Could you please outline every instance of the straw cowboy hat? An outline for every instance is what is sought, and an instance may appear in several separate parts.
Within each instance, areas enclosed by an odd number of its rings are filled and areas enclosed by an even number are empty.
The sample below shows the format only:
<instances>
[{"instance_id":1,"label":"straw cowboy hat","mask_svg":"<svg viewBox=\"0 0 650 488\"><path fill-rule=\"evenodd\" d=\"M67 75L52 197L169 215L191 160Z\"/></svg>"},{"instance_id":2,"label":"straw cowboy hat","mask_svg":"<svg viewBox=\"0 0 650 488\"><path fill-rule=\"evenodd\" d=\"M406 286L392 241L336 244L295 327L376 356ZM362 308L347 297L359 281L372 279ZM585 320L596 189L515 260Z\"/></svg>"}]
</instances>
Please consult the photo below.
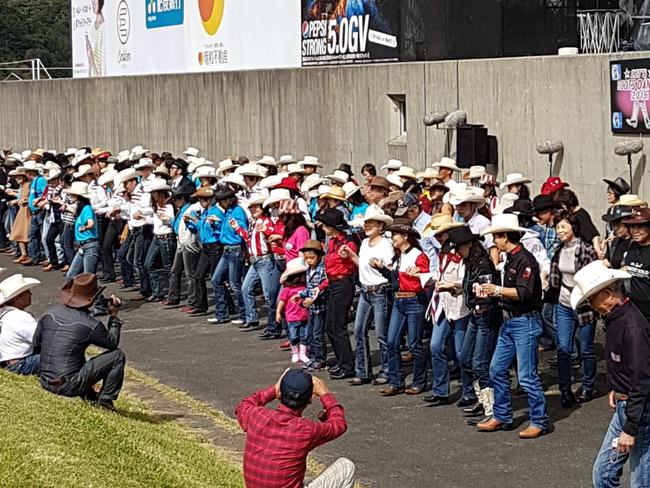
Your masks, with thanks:
<instances>
[{"instance_id":1,"label":"straw cowboy hat","mask_svg":"<svg viewBox=\"0 0 650 488\"><path fill-rule=\"evenodd\" d=\"M349 178L349 174L345 172L340 170L334 170L333 174L325 176L325 178L342 185L348 182Z\"/></svg>"},{"instance_id":2,"label":"straw cowboy hat","mask_svg":"<svg viewBox=\"0 0 650 488\"><path fill-rule=\"evenodd\" d=\"M457 165L456 161L452 159L447 157L443 157L440 162L435 163L431 166L438 169L443 168L449 169L456 172L460 172L461 170Z\"/></svg>"},{"instance_id":3,"label":"straw cowboy hat","mask_svg":"<svg viewBox=\"0 0 650 488\"><path fill-rule=\"evenodd\" d=\"M321 255L324 255L324 250L321 242L316 240L312 240L310 239L305 242L303 246L300 250L300 252L311 251Z\"/></svg>"},{"instance_id":4,"label":"straw cowboy hat","mask_svg":"<svg viewBox=\"0 0 650 488\"><path fill-rule=\"evenodd\" d=\"M218 175L222 175L224 171L226 171L237 167L231 159L226 159L218 163L218 166L216 170L216 174Z\"/></svg>"},{"instance_id":5,"label":"straw cowboy hat","mask_svg":"<svg viewBox=\"0 0 650 488\"><path fill-rule=\"evenodd\" d=\"M271 190L268 198L264 201L263 206L265 208L272 204L280 202L286 200L292 200L289 190L285 189L274 189Z\"/></svg>"},{"instance_id":6,"label":"straw cowboy hat","mask_svg":"<svg viewBox=\"0 0 650 488\"><path fill-rule=\"evenodd\" d=\"M286 264L286 268L280 278L280 282L283 283L292 275L301 274L306 272L308 268L304 262L302 258L298 257L291 260Z\"/></svg>"},{"instance_id":7,"label":"straw cowboy hat","mask_svg":"<svg viewBox=\"0 0 650 488\"><path fill-rule=\"evenodd\" d=\"M352 195L361 190L361 187L357 185L354 182L350 181L343 185L342 190L343 190L345 194L347 199L349 199Z\"/></svg>"},{"instance_id":8,"label":"straw cowboy hat","mask_svg":"<svg viewBox=\"0 0 650 488\"><path fill-rule=\"evenodd\" d=\"M441 213L433 214L431 220L425 227L423 231L423 236L428 237L432 235L437 236L443 233L448 231L453 228L463 226L463 223L454 221L450 215Z\"/></svg>"},{"instance_id":9,"label":"straw cowboy hat","mask_svg":"<svg viewBox=\"0 0 650 488\"><path fill-rule=\"evenodd\" d=\"M145 191L147 192L162 191L169 191L172 189L171 188L164 179L157 179L151 182L150 182Z\"/></svg>"},{"instance_id":10,"label":"straw cowboy hat","mask_svg":"<svg viewBox=\"0 0 650 488\"><path fill-rule=\"evenodd\" d=\"M305 156L303 160L299 163L304 167L305 166L312 166L316 167L321 168L324 166L320 163L318 158L314 156Z\"/></svg>"},{"instance_id":11,"label":"straw cowboy hat","mask_svg":"<svg viewBox=\"0 0 650 488\"><path fill-rule=\"evenodd\" d=\"M118 171L114 169L110 169L102 174L98 179L97 183L102 186L103 186L111 182L115 179L118 174Z\"/></svg>"},{"instance_id":12,"label":"straw cowboy hat","mask_svg":"<svg viewBox=\"0 0 650 488\"><path fill-rule=\"evenodd\" d=\"M400 177L413 179L417 179L417 176L414 169L410 167L406 166L402 166L394 173L395 175Z\"/></svg>"},{"instance_id":13,"label":"straw cowboy hat","mask_svg":"<svg viewBox=\"0 0 650 488\"><path fill-rule=\"evenodd\" d=\"M499 233L518 232L525 233L529 229L519 226L518 216L509 212L508 214L504 214L494 215L492 218L491 225L485 228L479 235L483 236L490 234Z\"/></svg>"},{"instance_id":14,"label":"straw cowboy hat","mask_svg":"<svg viewBox=\"0 0 650 488\"><path fill-rule=\"evenodd\" d=\"M21 274L14 274L0 282L0 305L2 305L26 291L40 284L41 282L33 278L25 277ZM5 268L0 268L1 272L5 270Z\"/></svg>"},{"instance_id":15,"label":"straw cowboy hat","mask_svg":"<svg viewBox=\"0 0 650 488\"><path fill-rule=\"evenodd\" d=\"M186 156L199 157L200 152L198 148L192 147L190 146L182 153Z\"/></svg>"},{"instance_id":16,"label":"straw cowboy hat","mask_svg":"<svg viewBox=\"0 0 650 488\"><path fill-rule=\"evenodd\" d=\"M79 197L88 198L88 199L92 197L92 195L88 193L88 184L84 182L78 181L74 181L68 189L62 190L69 194L78 196Z\"/></svg>"},{"instance_id":17,"label":"straw cowboy hat","mask_svg":"<svg viewBox=\"0 0 650 488\"><path fill-rule=\"evenodd\" d=\"M530 179L525 177L520 173L511 173L506 175L506 180L500 184L500 189L506 189L508 186L518 184L527 184L532 183Z\"/></svg>"},{"instance_id":18,"label":"straw cowboy hat","mask_svg":"<svg viewBox=\"0 0 650 488\"><path fill-rule=\"evenodd\" d=\"M571 294L570 301L572 308L576 309L592 296L617 281L631 278L631 275L624 271L609 268L604 265L602 261L597 260L590 263L578 271L574 276L575 284Z\"/></svg>"},{"instance_id":19,"label":"straw cowboy hat","mask_svg":"<svg viewBox=\"0 0 650 488\"><path fill-rule=\"evenodd\" d=\"M95 172L90 164L84 164L80 166L79 166L77 172L73 173L73 177L77 179L87 174L95 175Z\"/></svg>"},{"instance_id":20,"label":"straw cowboy hat","mask_svg":"<svg viewBox=\"0 0 650 488\"><path fill-rule=\"evenodd\" d=\"M89 308L94 302L96 298L106 287L102 287L98 286L96 274L91 273L82 273L65 283L61 289L59 295L60 301L65 305L72 308Z\"/></svg>"},{"instance_id":21,"label":"straw cowboy hat","mask_svg":"<svg viewBox=\"0 0 650 488\"><path fill-rule=\"evenodd\" d=\"M399 160L395 159L389 159L385 164L380 167L380 170L396 170L400 169L403 165L403 162Z\"/></svg>"},{"instance_id":22,"label":"straw cowboy hat","mask_svg":"<svg viewBox=\"0 0 650 488\"><path fill-rule=\"evenodd\" d=\"M214 191L212 188L206 187L199 187L191 196L191 197L198 198L212 198L214 195Z\"/></svg>"},{"instance_id":23,"label":"straw cowboy hat","mask_svg":"<svg viewBox=\"0 0 650 488\"><path fill-rule=\"evenodd\" d=\"M417 179L421 181L425 179L433 179L437 178L439 174L437 170L433 168L427 167L424 171L418 172L416 175Z\"/></svg>"},{"instance_id":24,"label":"straw cowboy hat","mask_svg":"<svg viewBox=\"0 0 650 488\"><path fill-rule=\"evenodd\" d=\"M327 198L344 202L347 201L346 196L346 192L342 188L338 187L330 187L330 189L327 193L320 195L320 199Z\"/></svg>"},{"instance_id":25,"label":"straw cowboy hat","mask_svg":"<svg viewBox=\"0 0 650 488\"><path fill-rule=\"evenodd\" d=\"M275 158L271 156L267 155L263 155L261 159L257 161L258 166L259 165L273 167L277 167L277 162Z\"/></svg>"},{"instance_id":26,"label":"straw cowboy hat","mask_svg":"<svg viewBox=\"0 0 650 488\"><path fill-rule=\"evenodd\" d=\"M468 171L463 174L462 179L466 181L474 179L478 179L482 177L482 176L486 174L486 170L484 166L471 166Z\"/></svg>"},{"instance_id":27,"label":"straw cowboy hat","mask_svg":"<svg viewBox=\"0 0 650 488\"><path fill-rule=\"evenodd\" d=\"M157 167L150 158L141 158L134 166L135 170L140 170L148 168L152 169L156 169Z\"/></svg>"},{"instance_id":28,"label":"straw cowboy hat","mask_svg":"<svg viewBox=\"0 0 650 488\"><path fill-rule=\"evenodd\" d=\"M246 176L257 177L261 178L264 176L263 172L267 171L265 168L255 163L247 163L235 169L235 173L242 176Z\"/></svg>"},{"instance_id":29,"label":"straw cowboy hat","mask_svg":"<svg viewBox=\"0 0 650 488\"><path fill-rule=\"evenodd\" d=\"M362 222L373 221L383 222L386 226L391 226L394 220L391 216L386 214L378 205L369 205L362 219Z\"/></svg>"},{"instance_id":30,"label":"straw cowboy hat","mask_svg":"<svg viewBox=\"0 0 650 488\"><path fill-rule=\"evenodd\" d=\"M626 194L620 196L618 201L616 205L635 207L647 207L648 205L647 201L641 199L638 195L634 194Z\"/></svg>"}]
</instances>

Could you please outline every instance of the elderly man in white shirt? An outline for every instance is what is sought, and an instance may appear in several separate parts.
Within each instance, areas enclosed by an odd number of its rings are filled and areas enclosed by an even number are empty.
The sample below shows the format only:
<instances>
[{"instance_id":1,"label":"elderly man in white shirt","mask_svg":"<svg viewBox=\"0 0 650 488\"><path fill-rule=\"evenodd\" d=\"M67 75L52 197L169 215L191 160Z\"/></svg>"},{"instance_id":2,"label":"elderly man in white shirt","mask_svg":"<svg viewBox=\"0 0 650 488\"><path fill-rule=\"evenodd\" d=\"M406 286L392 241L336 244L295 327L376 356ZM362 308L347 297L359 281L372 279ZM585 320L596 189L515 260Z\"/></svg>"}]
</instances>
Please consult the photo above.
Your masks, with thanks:
<instances>
[{"instance_id":1,"label":"elderly man in white shirt","mask_svg":"<svg viewBox=\"0 0 650 488\"><path fill-rule=\"evenodd\" d=\"M31 289L40 283L37 279L23 277L21 274L15 274L0 282L0 367L14 373L26 375L36 374L40 373L40 355L34 353L33 338L37 323L31 314L25 311L31 304Z\"/></svg>"}]
</instances>

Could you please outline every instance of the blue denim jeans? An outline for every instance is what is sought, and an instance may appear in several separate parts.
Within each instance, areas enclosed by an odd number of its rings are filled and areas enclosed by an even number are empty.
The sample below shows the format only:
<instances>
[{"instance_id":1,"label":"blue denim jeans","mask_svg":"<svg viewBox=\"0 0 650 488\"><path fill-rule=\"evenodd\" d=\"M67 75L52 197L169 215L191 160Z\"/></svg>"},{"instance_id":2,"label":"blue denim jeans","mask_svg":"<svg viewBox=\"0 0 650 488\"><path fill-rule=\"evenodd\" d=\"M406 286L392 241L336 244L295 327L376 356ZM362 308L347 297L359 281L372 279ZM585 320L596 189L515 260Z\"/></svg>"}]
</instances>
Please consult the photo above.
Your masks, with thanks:
<instances>
[{"instance_id":1,"label":"blue denim jeans","mask_svg":"<svg viewBox=\"0 0 650 488\"><path fill-rule=\"evenodd\" d=\"M66 275L66 279L71 279L82 273L96 273L99 256L99 244L97 240L88 242L79 247L73 259L69 269Z\"/></svg>"},{"instance_id":2,"label":"blue denim jeans","mask_svg":"<svg viewBox=\"0 0 650 488\"><path fill-rule=\"evenodd\" d=\"M612 447L612 441L620 436L626 420L625 409L626 401L619 401L610 423L599 452L593 467L593 487L598 488L612 488L621 486L620 481L624 466L629 458L631 478L630 483L631 488L645 488L650 486L650 405L646 405L635 439L634 446L629 454L620 453Z\"/></svg>"},{"instance_id":3,"label":"blue denim jeans","mask_svg":"<svg viewBox=\"0 0 650 488\"><path fill-rule=\"evenodd\" d=\"M308 345L308 321L301 321L291 322L291 321L287 323L289 335L289 340L291 345L295 346L299 344L304 345Z\"/></svg>"},{"instance_id":4,"label":"blue denim jeans","mask_svg":"<svg viewBox=\"0 0 650 488\"><path fill-rule=\"evenodd\" d=\"M135 283L134 268L132 258L132 253L129 252L134 240L133 235L130 230L128 236L120 246L116 255L120 265L121 273L124 287L132 287Z\"/></svg>"},{"instance_id":5,"label":"blue denim jeans","mask_svg":"<svg viewBox=\"0 0 650 488\"><path fill-rule=\"evenodd\" d=\"M388 369L390 386L401 388L406 385L401 371L402 365L400 349L400 343L405 329L407 330L408 348L413 356L413 374L412 387L423 388L426 384L426 367L422 342L422 334L424 326L424 313L427 305L426 294L420 293L416 297L396 299L391 314L388 330Z\"/></svg>"},{"instance_id":6,"label":"blue denim jeans","mask_svg":"<svg viewBox=\"0 0 650 488\"><path fill-rule=\"evenodd\" d=\"M368 334L370 327L374 320L376 334L379 345L380 357L380 369L379 376L388 377L387 332L388 324L393 303L393 295L387 286L372 292L361 290L357 307L355 319L354 333L356 343L355 347L356 363L355 368L357 378L368 379L372 378L371 350Z\"/></svg>"},{"instance_id":7,"label":"blue denim jeans","mask_svg":"<svg viewBox=\"0 0 650 488\"><path fill-rule=\"evenodd\" d=\"M133 257L131 261L137 271L140 284L140 290L141 294L148 297L152 294L150 278L145 266L145 262L149 247L152 241L153 233L153 225L145 225L133 230L133 241L129 249L129 257Z\"/></svg>"},{"instance_id":8,"label":"blue denim jeans","mask_svg":"<svg viewBox=\"0 0 650 488\"><path fill-rule=\"evenodd\" d=\"M468 315L458 320L448 320L443 313L437 323L434 323L430 344L433 376L432 387L432 393L437 396L441 396L445 397L449 396L449 361L451 357L451 351L448 351L449 337L455 348L457 357L461 357L461 352L471 315ZM473 379L471 373L461 367L462 397L472 399L477 398L473 387Z\"/></svg>"},{"instance_id":9,"label":"blue denim jeans","mask_svg":"<svg viewBox=\"0 0 650 488\"><path fill-rule=\"evenodd\" d=\"M461 370L473 380L478 381L480 389L491 387L491 383L489 369L497 339L497 335L502 322L502 315L499 307L495 307L490 311L480 315L472 315L469 322L462 346L460 356L461 366Z\"/></svg>"},{"instance_id":10,"label":"blue denim jeans","mask_svg":"<svg viewBox=\"0 0 650 488\"><path fill-rule=\"evenodd\" d=\"M557 347L556 341L557 333L554 322L555 310L555 305L551 303L544 303L542 309L541 315L543 331L539 343L548 349Z\"/></svg>"},{"instance_id":11,"label":"blue denim jeans","mask_svg":"<svg viewBox=\"0 0 650 488\"><path fill-rule=\"evenodd\" d=\"M250 265L242 284L242 288L241 292L245 308L246 323L259 322L259 317L256 305L255 292L256 286L261 283L262 290L268 311L267 324L267 328L275 330L276 326L275 319L275 311L277 304L277 299L280 288L279 280L280 274L277 269L272 255L267 255Z\"/></svg>"},{"instance_id":12,"label":"blue denim jeans","mask_svg":"<svg viewBox=\"0 0 650 488\"><path fill-rule=\"evenodd\" d=\"M538 341L541 334L541 317L536 311L519 317L512 318L506 321L501 328L490 367L490 375L494 391L494 399L493 414L494 418L503 423L513 423L511 385L509 369L516 359L519 382L528 399L530 424L541 429L548 429L548 417L542 385L538 370Z\"/></svg>"},{"instance_id":13,"label":"blue denim jeans","mask_svg":"<svg viewBox=\"0 0 650 488\"><path fill-rule=\"evenodd\" d=\"M568 391L571 387L571 354L574 349L574 340L577 329L579 333L580 352L582 364L582 390L589 392L593 391L596 376L597 360L594 343L595 333L595 323L590 323L579 327L577 313L571 308L558 303L555 307L555 325L557 333L557 357L558 385L561 391Z\"/></svg>"},{"instance_id":14,"label":"blue denim jeans","mask_svg":"<svg viewBox=\"0 0 650 488\"><path fill-rule=\"evenodd\" d=\"M227 279L229 287L235 301L235 313L242 320L246 320L245 311L245 307L241 290L241 283L243 271L243 254L241 250L233 247L226 246L223 253L212 276L211 280L214 291L215 303L215 318L221 320L228 319L229 315L226 299L226 291L223 281Z\"/></svg>"},{"instance_id":15,"label":"blue denim jeans","mask_svg":"<svg viewBox=\"0 0 650 488\"><path fill-rule=\"evenodd\" d=\"M154 238L151 242L145 260L145 267L150 280L152 296L162 299L166 295L169 283L170 274L175 254L176 241L173 235L166 239L158 239ZM163 268L156 268L155 264L158 257L162 262Z\"/></svg>"},{"instance_id":16,"label":"blue denim jeans","mask_svg":"<svg viewBox=\"0 0 650 488\"><path fill-rule=\"evenodd\" d=\"M51 261L50 253L48 248L47 245L46 239L49 229L51 225L51 222L49 222L44 219L41 231L41 245L44 249L45 253L45 258L49 261Z\"/></svg>"},{"instance_id":17,"label":"blue denim jeans","mask_svg":"<svg viewBox=\"0 0 650 488\"><path fill-rule=\"evenodd\" d=\"M64 223L63 230L61 234L60 240L64 255L64 263L69 265L71 264L75 254L74 245L74 223Z\"/></svg>"},{"instance_id":18,"label":"blue denim jeans","mask_svg":"<svg viewBox=\"0 0 650 488\"><path fill-rule=\"evenodd\" d=\"M30 226L28 249L28 255L32 262L37 263L41 262L41 251L42 229L44 222L44 213L42 210L32 216Z\"/></svg>"},{"instance_id":19,"label":"blue denim jeans","mask_svg":"<svg viewBox=\"0 0 650 488\"><path fill-rule=\"evenodd\" d=\"M310 310L308 325L309 359L322 363L325 363L327 356L327 351L325 325L326 310L316 311Z\"/></svg>"},{"instance_id":20,"label":"blue denim jeans","mask_svg":"<svg viewBox=\"0 0 650 488\"><path fill-rule=\"evenodd\" d=\"M18 362L6 368L7 371L17 374L26 375L34 375L40 373L40 354L25 357Z\"/></svg>"}]
</instances>

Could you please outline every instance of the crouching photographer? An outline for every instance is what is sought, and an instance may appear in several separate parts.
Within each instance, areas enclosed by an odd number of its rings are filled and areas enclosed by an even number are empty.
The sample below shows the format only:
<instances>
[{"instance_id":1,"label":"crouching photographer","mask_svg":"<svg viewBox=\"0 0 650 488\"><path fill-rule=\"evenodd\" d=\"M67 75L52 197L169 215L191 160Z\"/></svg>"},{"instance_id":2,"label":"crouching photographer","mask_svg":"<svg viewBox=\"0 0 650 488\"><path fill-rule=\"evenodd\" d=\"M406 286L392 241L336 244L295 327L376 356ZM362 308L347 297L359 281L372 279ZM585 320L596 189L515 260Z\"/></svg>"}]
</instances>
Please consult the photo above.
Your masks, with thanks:
<instances>
[{"instance_id":1,"label":"crouching photographer","mask_svg":"<svg viewBox=\"0 0 650 488\"><path fill-rule=\"evenodd\" d=\"M123 383L125 362L125 354L118 348L122 323L118 316L121 300L114 296L105 299L109 317L107 327L99 320L91 315L90 309L105 287L98 287L96 274L82 273L66 283L60 292L61 305L56 305L48 309L39 319L33 342L35 349L40 349L41 357L41 371L40 380L42 387L53 393L68 397L81 397L105 409L114 410L113 402L117 399ZM91 345L106 349L107 351L86 361L86 349ZM103 382L100 391L96 393L92 386L99 382Z\"/></svg>"}]
</instances>

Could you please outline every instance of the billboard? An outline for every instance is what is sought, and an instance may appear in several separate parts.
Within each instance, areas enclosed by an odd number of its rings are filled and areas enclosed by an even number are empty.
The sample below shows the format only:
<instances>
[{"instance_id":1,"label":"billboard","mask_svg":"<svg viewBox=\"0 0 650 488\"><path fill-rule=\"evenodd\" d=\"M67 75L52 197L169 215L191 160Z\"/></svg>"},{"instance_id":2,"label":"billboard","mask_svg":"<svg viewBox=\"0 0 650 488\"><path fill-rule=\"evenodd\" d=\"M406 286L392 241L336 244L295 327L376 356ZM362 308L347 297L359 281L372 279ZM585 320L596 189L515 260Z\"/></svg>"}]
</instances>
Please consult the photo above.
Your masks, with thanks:
<instances>
[{"instance_id":1,"label":"billboard","mask_svg":"<svg viewBox=\"0 0 650 488\"><path fill-rule=\"evenodd\" d=\"M302 66L342 64L354 64L399 61L400 0L302 0L301 48Z\"/></svg>"},{"instance_id":2,"label":"billboard","mask_svg":"<svg viewBox=\"0 0 650 488\"><path fill-rule=\"evenodd\" d=\"M301 66L300 45L301 12L299 0L286 0L280 3L267 0L71 0L72 16L73 77L136 75L148 74L297 67Z\"/></svg>"},{"instance_id":3,"label":"billboard","mask_svg":"<svg viewBox=\"0 0 650 488\"><path fill-rule=\"evenodd\" d=\"M612 132L617 133L650 133L650 116L649 112L650 90L650 58L610 62L609 72L610 84L611 115L610 119Z\"/></svg>"}]
</instances>

